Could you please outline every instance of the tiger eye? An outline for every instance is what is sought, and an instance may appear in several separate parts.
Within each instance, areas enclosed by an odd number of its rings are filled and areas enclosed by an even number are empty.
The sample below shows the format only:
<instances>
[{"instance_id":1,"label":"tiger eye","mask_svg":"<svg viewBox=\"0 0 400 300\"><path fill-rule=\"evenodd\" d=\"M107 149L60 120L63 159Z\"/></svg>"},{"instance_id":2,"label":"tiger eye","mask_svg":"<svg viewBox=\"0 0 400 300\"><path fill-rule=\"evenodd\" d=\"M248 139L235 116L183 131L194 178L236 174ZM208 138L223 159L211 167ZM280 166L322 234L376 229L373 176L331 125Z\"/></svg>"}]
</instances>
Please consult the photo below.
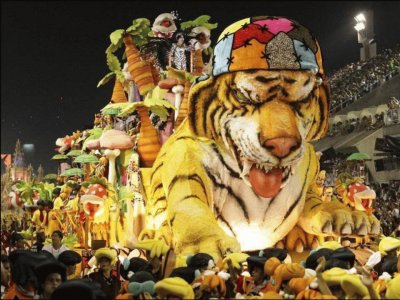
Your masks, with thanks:
<instances>
[{"instance_id":1,"label":"tiger eye","mask_svg":"<svg viewBox=\"0 0 400 300\"><path fill-rule=\"evenodd\" d=\"M241 92L237 89L233 89L233 91L235 95L236 98L240 101L244 101L248 100L246 96Z\"/></svg>"}]
</instances>

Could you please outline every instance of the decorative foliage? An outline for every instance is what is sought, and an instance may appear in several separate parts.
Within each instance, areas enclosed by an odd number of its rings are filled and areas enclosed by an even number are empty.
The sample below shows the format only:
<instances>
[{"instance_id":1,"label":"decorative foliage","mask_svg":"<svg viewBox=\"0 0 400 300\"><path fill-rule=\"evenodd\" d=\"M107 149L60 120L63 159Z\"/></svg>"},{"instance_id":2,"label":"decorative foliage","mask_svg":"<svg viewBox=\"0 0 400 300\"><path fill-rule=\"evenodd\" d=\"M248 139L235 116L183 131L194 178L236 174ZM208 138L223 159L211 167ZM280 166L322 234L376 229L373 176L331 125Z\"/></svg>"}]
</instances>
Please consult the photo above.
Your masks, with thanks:
<instances>
[{"instance_id":1,"label":"decorative foliage","mask_svg":"<svg viewBox=\"0 0 400 300\"><path fill-rule=\"evenodd\" d=\"M39 198L43 200L52 200L52 195L54 188L55 190L55 186L53 183L41 182L37 184L36 184L34 188L34 190L38 191L39 193Z\"/></svg>"},{"instance_id":2,"label":"decorative foliage","mask_svg":"<svg viewBox=\"0 0 400 300\"><path fill-rule=\"evenodd\" d=\"M127 29L126 28L126 33L131 34L134 42L137 47L139 47L143 45L147 42L147 38L150 31L151 31L150 22L147 18L137 18L139 19L134 19L131 26Z\"/></svg>"},{"instance_id":3,"label":"decorative foliage","mask_svg":"<svg viewBox=\"0 0 400 300\"><path fill-rule=\"evenodd\" d=\"M120 61L114 53L119 47L115 45L112 44L107 48L106 53L107 64L111 72L117 76L118 80L122 83L124 83L125 79L122 70ZM110 77L107 81L107 82L113 77L109 76ZM100 83L101 82L99 82L98 87Z\"/></svg>"},{"instance_id":4,"label":"decorative foliage","mask_svg":"<svg viewBox=\"0 0 400 300\"><path fill-rule=\"evenodd\" d=\"M98 82L97 88L104 85L110 81L115 75L115 72L111 72L107 74Z\"/></svg>"},{"instance_id":5,"label":"decorative foliage","mask_svg":"<svg viewBox=\"0 0 400 300\"><path fill-rule=\"evenodd\" d=\"M82 149L83 151L86 150L87 146L87 143L92 140L100 138L103 132L103 129L98 127L96 127L88 131L88 136L85 140L83 144Z\"/></svg>"},{"instance_id":6,"label":"decorative foliage","mask_svg":"<svg viewBox=\"0 0 400 300\"><path fill-rule=\"evenodd\" d=\"M76 234L74 233L72 234L70 234L64 237L62 241L62 244L70 249L74 249L75 245L76 244L78 243L78 239Z\"/></svg>"},{"instance_id":7,"label":"decorative foliage","mask_svg":"<svg viewBox=\"0 0 400 300\"><path fill-rule=\"evenodd\" d=\"M74 161L76 163L95 163L99 161L99 160L95 155L89 154L81 154L81 155L76 157Z\"/></svg>"},{"instance_id":8,"label":"decorative foliage","mask_svg":"<svg viewBox=\"0 0 400 300\"><path fill-rule=\"evenodd\" d=\"M59 175L62 176L66 176L64 177L75 176L83 176L84 174L83 170L79 168L71 168L64 171L64 172Z\"/></svg>"},{"instance_id":9,"label":"decorative foliage","mask_svg":"<svg viewBox=\"0 0 400 300\"><path fill-rule=\"evenodd\" d=\"M170 78L174 78L178 80L179 81L183 81L188 80L192 83L196 80L198 76L193 75L190 73L184 70L179 70L168 66L167 69L167 73L166 77Z\"/></svg>"},{"instance_id":10,"label":"decorative foliage","mask_svg":"<svg viewBox=\"0 0 400 300\"><path fill-rule=\"evenodd\" d=\"M111 33L110 36L111 44L117 47L120 47L122 42L123 35L125 34L125 30L122 29L118 29Z\"/></svg>"},{"instance_id":11,"label":"decorative foliage","mask_svg":"<svg viewBox=\"0 0 400 300\"><path fill-rule=\"evenodd\" d=\"M62 154L57 154L55 155L50 159L55 160L67 160L70 158L66 155Z\"/></svg>"},{"instance_id":12,"label":"decorative foliage","mask_svg":"<svg viewBox=\"0 0 400 300\"><path fill-rule=\"evenodd\" d=\"M165 90L161 89L157 86L157 87L147 94L143 102L145 106L147 106L151 112L152 112L157 115L162 119L160 120L166 121L169 115L168 110L169 109L177 110L176 109L174 105L173 105L169 102L163 99L166 92Z\"/></svg>"},{"instance_id":13,"label":"decorative foliage","mask_svg":"<svg viewBox=\"0 0 400 300\"><path fill-rule=\"evenodd\" d=\"M28 181L20 181L16 183L16 188L17 190L20 194L20 196L24 204L32 205L33 204L33 200L34 192L39 190L38 189L36 185L34 180L30 180Z\"/></svg>"},{"instance_id":14,"label":"decorative foliage","mask_svg":"<svg viewBox=\"0 0 400 300\"><path fill-rule=\"evenodd\" d=\"M72 150L66 154L69 158L71 156L75 157L78 156L82 154L82 150L79 150L76 149Z\"/></svg>"},{"instance_id":15,"label":"decorative foliage","mask_svg":"<svg viewBox=\"0 0 400 300\"><path fill-rule=\"evenodd\" d=\"M46 176L42 179L47 180L56 180L58 176L57 174L53 173L48 173L50 174L46 174Z\"/></svg>"},{"instance_id":16,"label":"decorative foliage","mask_svg":"<svg viewBox=\"0 0 400 300\"><path fill-rule=\"evenodd\" d=\"M183 22L181 24L181 29L184 30L200 26L202 26L210 30L214 29L218 27L218 23L214 23L214 24L208 22L211 17L207 15L202 15L195 19L195 20Z\"/></svg>"}]
</instances>

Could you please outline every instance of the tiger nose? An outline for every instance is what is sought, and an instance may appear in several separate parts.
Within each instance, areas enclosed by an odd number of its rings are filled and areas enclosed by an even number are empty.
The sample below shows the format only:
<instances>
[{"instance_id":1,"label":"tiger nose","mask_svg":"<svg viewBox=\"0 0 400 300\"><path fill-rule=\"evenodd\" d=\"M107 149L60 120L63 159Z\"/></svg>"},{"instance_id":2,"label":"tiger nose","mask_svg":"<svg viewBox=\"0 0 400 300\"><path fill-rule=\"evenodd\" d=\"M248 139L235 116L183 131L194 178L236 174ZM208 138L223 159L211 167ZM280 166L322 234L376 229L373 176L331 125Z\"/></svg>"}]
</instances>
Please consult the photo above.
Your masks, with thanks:
<instances>
[{"instance_id":1,"label":"tiger nose","mask_svg":"<svg viewBox=\"0 0 400 300\"><path fill-rule=\"evenodd\" d=\"M279 138L275 138L267 140L264 144L265 148L270 151L273 155L277 157L282 158L286 156L292 151L296 150L300 145L299 140L293 137L281 137Z\"/></svg>"}]
</instances>

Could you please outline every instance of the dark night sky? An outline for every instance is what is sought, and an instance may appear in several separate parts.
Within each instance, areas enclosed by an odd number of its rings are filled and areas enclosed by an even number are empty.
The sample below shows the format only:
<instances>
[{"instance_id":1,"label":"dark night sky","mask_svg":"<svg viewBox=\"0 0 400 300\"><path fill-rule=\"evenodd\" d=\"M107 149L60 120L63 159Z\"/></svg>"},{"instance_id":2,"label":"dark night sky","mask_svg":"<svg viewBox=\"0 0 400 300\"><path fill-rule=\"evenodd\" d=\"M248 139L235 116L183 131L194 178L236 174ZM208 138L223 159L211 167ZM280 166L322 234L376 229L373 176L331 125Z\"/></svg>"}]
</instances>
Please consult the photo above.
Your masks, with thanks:
<instances>
[{"instance_id":1,"label":"dark night sky","mask_svg":"<svg viewBox=\"0 0 400 300\"><path fill-rule=\"evenodd\" d=\"M146 16L152 22L160 13L177 11L182 21L191 20L202 14L211 15L211 23L218 22L220 26L212 32L214 41L226 26L242 18L261 15L287 16L298 21L313 31L319 40L324 56L325 69L330 72L348 63L358 61L359 51L353 17L361 11L370 8L374 9L374 23L378 52L399 42L399 28L400 2L389 2L383 1L369 2L353 1L333 2L303 1L299 2L268 1L183 1L75 2L1 1L1 153L13 153L17 137L24 143L35 143L35 154L26 157L36 170L40 162L47 173L56 172L56 163L50 160L54 153L55 139L92 125L94 114L107 104L111 95L112 83L100 88L96 88L98 82L108 71L105 58L105 50L109 44L109 34L116 29L129 27L133 19Z\"/></svg>"}]
</instances>

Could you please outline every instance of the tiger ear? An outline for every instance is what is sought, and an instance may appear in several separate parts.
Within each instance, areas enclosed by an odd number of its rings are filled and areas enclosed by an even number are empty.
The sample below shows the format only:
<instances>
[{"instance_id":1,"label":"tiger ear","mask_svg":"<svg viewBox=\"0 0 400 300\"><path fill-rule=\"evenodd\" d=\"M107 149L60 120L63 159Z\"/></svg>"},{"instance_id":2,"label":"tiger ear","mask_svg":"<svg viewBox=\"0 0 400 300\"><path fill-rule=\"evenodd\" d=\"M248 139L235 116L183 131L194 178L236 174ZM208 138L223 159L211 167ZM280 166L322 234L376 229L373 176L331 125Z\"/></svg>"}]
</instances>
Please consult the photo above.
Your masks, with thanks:
<instances>
[{"instance_id":1,"label":"tiger ear","mask_svg":"<svg viewBox=\"0 0 400 300\"><path fill-rule=\"evenodd\" d=\"M328 130L329 113L330 105L330 89L328 84L326 80L324 80L319 87L318 92L318 96L315 114L314 113L314 118L313 123L307 135L306 140L311 141L317 140L325 136Z\"/></svg>"}]
</instances>

